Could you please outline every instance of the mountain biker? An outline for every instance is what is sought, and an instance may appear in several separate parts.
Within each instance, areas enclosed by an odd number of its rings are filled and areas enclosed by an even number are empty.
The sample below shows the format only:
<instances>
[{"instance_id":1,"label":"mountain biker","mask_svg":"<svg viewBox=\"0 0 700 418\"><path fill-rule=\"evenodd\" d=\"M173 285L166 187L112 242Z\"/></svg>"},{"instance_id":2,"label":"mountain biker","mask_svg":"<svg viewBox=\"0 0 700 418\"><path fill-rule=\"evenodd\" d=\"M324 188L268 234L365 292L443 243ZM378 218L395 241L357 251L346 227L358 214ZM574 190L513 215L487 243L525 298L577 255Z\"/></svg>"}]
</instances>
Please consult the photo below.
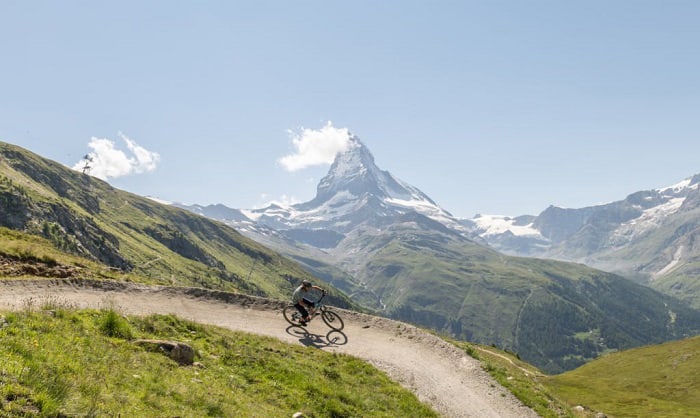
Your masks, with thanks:
<instances>
[{"instance_id":1,"label":"mountain biker","mask_svg":"<svg viewBox=\"0 0 700 418\"><path fill-rule=\"evenodd\" d=\"M302 316L301 325L306 326L307 322L311 320L307 308L311 309L315 308L315 302L304 296L309 290L314 289L326 294L325 290L312 284L309 280L303 280L300 286L295 289L292 296L292 302Z\"/></svg>"}]
</instances>

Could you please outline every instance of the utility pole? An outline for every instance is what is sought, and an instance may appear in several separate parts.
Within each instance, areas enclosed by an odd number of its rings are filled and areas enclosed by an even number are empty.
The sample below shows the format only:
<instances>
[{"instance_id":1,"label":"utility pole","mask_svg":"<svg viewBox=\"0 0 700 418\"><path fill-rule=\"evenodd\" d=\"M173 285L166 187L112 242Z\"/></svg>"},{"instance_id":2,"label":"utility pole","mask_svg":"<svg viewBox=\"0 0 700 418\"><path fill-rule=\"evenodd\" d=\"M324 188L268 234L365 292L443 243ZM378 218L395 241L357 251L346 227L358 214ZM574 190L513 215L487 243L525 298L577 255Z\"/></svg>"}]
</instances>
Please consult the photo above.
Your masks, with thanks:
<instances>
[{"instance_id":1,"label":"utility pole","mask_svg":"<svg viewBox=\"0 0 700 418\"><path fill-rule=\"evenodd\" d=\"M83 159L85 162L85 163L82 169L82 173L85 174L92 168L89 164L93 162L93 158L88 154L86 154Z\"/></svg>"}]
</instances>

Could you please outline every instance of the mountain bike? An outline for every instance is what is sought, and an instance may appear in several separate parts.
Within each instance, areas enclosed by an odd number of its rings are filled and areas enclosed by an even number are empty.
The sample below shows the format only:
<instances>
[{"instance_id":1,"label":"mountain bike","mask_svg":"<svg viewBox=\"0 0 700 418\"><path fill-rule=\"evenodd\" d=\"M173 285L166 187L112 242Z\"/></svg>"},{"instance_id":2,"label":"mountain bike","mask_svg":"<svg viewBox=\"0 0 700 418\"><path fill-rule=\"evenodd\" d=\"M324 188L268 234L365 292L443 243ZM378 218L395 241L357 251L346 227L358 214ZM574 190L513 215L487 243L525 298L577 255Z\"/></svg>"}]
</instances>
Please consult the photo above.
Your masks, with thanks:
<instances>
[{"instance_id":1,"label":"mountain bike","mask_svg":"<svg viewBox=\"0 0 700 418\"><path fill-rule=\"evenodd\" d=\"M310 320L320 315L324 323L331 328L337 331L344 329L344 323L341 317L335 312L322 303L322 301L325 296L325 294L315 303L315 307L309 311ZM297 309L294 304L288 304L283 310L283 316L287 322L294 326L301 326L302 316Z\"/></svg>"}]
</instances>

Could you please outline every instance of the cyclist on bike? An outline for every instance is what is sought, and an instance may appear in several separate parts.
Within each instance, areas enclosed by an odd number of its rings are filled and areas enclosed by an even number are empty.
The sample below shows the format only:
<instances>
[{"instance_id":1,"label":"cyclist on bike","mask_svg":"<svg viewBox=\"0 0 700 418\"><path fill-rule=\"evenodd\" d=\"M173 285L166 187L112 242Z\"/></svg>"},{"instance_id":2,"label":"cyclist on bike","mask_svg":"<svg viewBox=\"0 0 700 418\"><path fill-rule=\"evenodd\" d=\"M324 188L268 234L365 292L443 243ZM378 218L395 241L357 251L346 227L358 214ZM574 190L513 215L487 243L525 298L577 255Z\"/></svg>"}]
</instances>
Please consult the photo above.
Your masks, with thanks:
<instances>
[{"instance_id":1,"label":"cyclist on bike","mask_svg":"<svg viewBox=\"0 0 700 418\"><path fill-rule=\"evenodd\" d=\"M319 287L314 285L308 280L303 280L300 286L295 289L292 296L292 302L302 316L301 325L305 326L310 319L308 308L312 310L315 308L315 302L304 296L309 290L314 289L319 291L325 295L325 290Z\"/></svg>"}]
</instances>

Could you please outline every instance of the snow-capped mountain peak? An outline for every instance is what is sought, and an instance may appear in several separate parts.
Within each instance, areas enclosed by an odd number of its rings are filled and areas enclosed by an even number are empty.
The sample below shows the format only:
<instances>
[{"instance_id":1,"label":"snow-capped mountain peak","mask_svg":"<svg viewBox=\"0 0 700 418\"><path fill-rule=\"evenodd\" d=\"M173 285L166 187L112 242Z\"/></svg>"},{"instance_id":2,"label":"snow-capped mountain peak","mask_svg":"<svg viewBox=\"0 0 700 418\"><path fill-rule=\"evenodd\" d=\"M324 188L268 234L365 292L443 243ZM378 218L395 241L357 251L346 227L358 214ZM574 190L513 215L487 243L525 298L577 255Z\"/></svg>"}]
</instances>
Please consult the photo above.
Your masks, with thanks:
<instances>
[{"instance_id":1,"label":"snow-capped mountain peak","mask_svg":"<svg viewBox=\"0 0 700 418\"><path fill-rule=\"evenodd\" d=\"M378 168L370 151L360 140L357 136L351 135L350 144L347 149L337 155L328 173L320 182L317 188L317 196L310 202L301 206L316 205L343 191L348 192L354 196L361 196L365 194L371 194L382 199L394 199L402 201L419 201L426 202L433 206L437 206L430 198L419 190L395 178L389 173Z\"/></svg>"},{"instance_id":2,"label":"snow-capped mountain peak","mask_svg":"<svg viewBox=\"0 0 700 418\"><path fill-rule=\"evenodd\" d=\"M692 190L697 190L700 184L700 175L688 178L687 178L682 181L670 186L658 189L655 190L662 195L674 195L685 194Z\"/></svg>"},{"instance_id":3,"label":"snow-capped mountain peak","mask_svg":"<svg viewBox=\"0 0 700 418\"><path fill-rule=\"evenodd\" d=\"M290 206L283 209L271 207L255 210L256 221L278 228L284 225L288 228L328 229L343 233L348 231L360 223L376 223L389 217L410 212L415 212L456 228L461 228L460 223L419 189L396 178L388 172L380 169L375 163L373 155L357 136L350 134L348 147L336 156L327 174L318 184L316 196L310 201Z\"/></svg>"}]
</instances>

